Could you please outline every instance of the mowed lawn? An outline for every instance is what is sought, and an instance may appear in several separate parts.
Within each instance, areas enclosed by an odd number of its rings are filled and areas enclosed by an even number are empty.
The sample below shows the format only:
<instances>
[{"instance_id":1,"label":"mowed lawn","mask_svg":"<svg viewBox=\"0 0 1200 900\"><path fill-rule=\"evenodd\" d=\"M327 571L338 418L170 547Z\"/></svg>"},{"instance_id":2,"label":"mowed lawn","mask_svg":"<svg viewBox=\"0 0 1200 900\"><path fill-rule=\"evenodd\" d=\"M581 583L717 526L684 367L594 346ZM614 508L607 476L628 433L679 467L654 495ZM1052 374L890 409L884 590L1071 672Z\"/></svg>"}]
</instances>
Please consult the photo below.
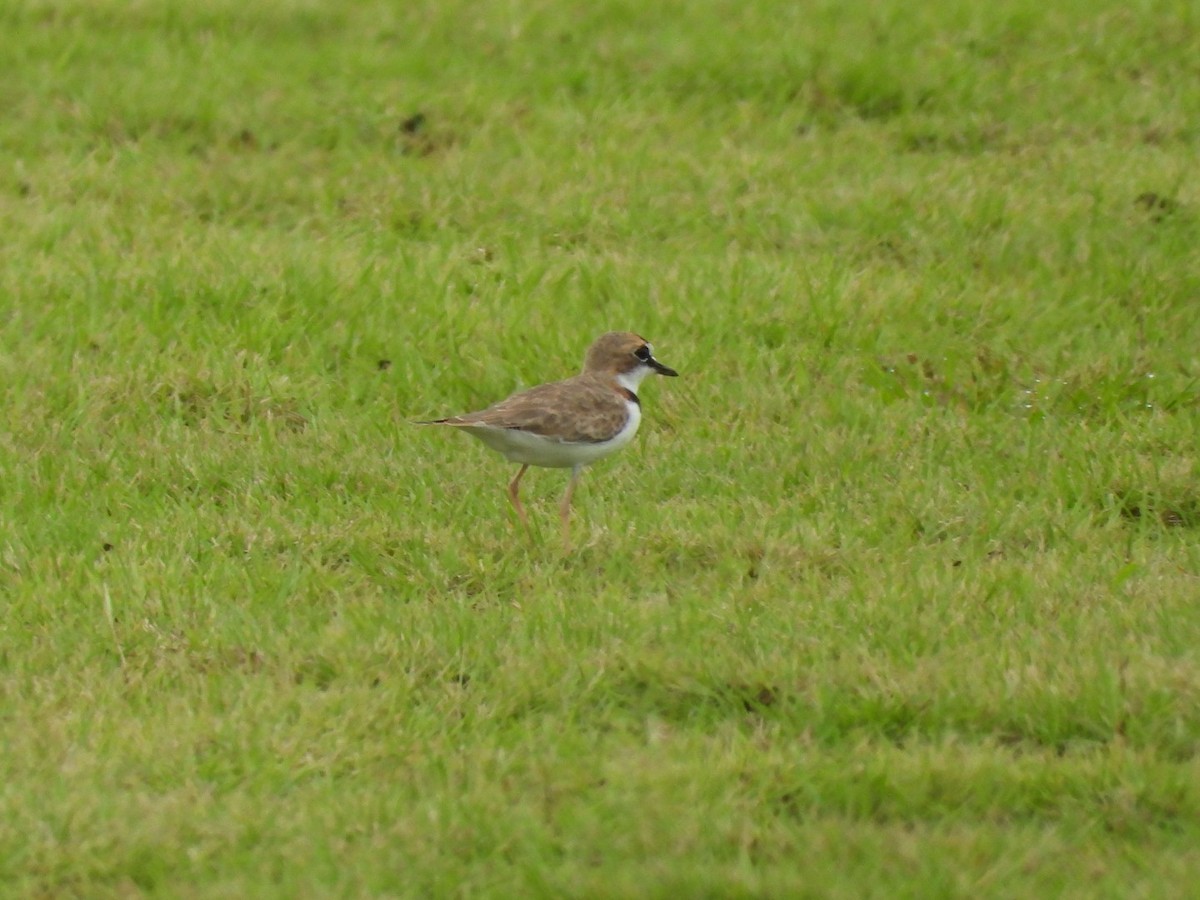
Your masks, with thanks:
<instances>
[{"instance_id":1,"label":"mowed lawn","mask_svg":"<svg viewBox=\"0 0 1200 900\"><path fill-rule=\"evenodd\" d=\"M1200 188L1200 10L1183 2L662 2L334 2L330 0L14 0L0 8L0 897L1188 897L1200 882ZM521 535L503 491L515 468L462 435L412 427L410 421L479 408L525 386L574 374L591 339L609 329L638 331L682 377L646 382L636 444L587 471L574 503L575 550L565 554L556 527L564 471L532 470L523 483L534 535Z\"/></svg>"}]
</instances>

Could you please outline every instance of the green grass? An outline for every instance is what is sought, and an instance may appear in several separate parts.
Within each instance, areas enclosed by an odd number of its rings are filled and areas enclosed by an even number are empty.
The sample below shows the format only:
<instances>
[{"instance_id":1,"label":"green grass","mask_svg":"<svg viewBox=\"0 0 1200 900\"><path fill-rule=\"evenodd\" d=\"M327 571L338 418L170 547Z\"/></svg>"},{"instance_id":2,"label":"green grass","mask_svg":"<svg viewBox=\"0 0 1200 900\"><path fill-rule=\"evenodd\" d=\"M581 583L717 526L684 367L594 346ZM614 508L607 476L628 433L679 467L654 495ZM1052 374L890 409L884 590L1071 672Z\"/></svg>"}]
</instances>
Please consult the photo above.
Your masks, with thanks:
<instances>
[{"instance_id":1,"label":"green grass","mask_svg":"<svg viewBox=\"0 0 1200 900\"><path fill-rule=\"evenodd\" d=\"M1200 874L1200 501L1196 461L1200 272L1200 14L1183 2L575 3L16 2L0 19L0 759L0 894L17 897L442 896L1186 897ZM412 428L408 421L477 408L521 387L574 373L591 338L613 327L644 333L682 377L647 384L643 430L634 446L588 472L575 499L576 552L564 556L555 527L565 473L535 470L524 480L535 540L521 539L502 491L513 469L462 436Z\"/></svg>"}]
</instances>

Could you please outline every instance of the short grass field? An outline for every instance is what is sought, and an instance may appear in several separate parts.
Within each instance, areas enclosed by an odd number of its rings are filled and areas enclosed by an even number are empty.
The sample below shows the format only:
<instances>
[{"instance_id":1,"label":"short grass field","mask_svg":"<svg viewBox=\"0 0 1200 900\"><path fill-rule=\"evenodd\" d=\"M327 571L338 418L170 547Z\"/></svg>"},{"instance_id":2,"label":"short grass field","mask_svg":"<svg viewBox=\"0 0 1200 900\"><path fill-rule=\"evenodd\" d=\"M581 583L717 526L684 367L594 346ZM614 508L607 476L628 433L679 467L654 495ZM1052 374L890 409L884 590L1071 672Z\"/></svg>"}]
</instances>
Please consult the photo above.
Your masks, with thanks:
<instances>
[{"instance_id":1,"label":"short grass field","mask_svg":"<svg viewBox=\"0 0 1200 900\"><path fill-rule=\"evenodd\" d=\"M0 18L0 897L415 897L1192 897L1200 878L1200 8L1167 0L1037 2L496 0L399 3L318 0L12 0ZM410 422L480 408L518 389L576 373L589 342L609 329L638 331L682 377L647 381L637 442L587 471L576 497L571 553L557 535L563 470L531 470L524 482L533 535L520 533L503 491L516 468L465 436Z\"/></svg>"}]
</instances>

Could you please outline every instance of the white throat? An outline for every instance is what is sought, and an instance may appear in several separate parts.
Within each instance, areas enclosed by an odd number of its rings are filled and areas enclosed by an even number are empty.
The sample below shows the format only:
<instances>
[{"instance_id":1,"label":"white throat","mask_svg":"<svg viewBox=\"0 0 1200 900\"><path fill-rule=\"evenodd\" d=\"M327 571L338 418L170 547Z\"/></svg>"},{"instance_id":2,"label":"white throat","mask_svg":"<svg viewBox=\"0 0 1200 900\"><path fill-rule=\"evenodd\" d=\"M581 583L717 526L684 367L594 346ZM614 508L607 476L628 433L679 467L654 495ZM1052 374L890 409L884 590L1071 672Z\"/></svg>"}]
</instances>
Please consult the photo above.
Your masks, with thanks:
<instances>
[{"instance_id":1,"label":"white throat","mask_svg":"<svg viewBox=\"0 0 1200 900\"><path fill-rule=\"evenodd\" d=\"M620 386L630 391L636 395L641 382L649 374L653 371L649 366L639 365L633 369L616 375L616 380Z\"/></svg>"}]
</instances>

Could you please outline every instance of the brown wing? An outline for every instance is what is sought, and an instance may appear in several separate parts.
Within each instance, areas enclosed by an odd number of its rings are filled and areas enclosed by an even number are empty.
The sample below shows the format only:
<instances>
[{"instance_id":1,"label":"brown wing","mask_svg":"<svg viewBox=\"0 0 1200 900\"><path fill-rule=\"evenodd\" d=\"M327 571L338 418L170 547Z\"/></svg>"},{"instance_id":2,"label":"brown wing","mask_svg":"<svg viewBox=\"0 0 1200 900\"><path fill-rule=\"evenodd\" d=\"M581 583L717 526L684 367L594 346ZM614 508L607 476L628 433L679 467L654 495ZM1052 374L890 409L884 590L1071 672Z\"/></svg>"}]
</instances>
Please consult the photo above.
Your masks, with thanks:
<instances>
[{"instance_id":1,"label":"brown wing","mask_svg":"<svg viewBox=\"0 0 1200 900\"><path fill-rule=\"evenodd\" d=\"M484 410L442 420L446 424L463 426L480 425L521 430L571 443L599 443L610 439L625 426L628 416L626 401L606 380L585 375L559 382L538 386L505 399Z\"/></svg>"}]
</instances>

